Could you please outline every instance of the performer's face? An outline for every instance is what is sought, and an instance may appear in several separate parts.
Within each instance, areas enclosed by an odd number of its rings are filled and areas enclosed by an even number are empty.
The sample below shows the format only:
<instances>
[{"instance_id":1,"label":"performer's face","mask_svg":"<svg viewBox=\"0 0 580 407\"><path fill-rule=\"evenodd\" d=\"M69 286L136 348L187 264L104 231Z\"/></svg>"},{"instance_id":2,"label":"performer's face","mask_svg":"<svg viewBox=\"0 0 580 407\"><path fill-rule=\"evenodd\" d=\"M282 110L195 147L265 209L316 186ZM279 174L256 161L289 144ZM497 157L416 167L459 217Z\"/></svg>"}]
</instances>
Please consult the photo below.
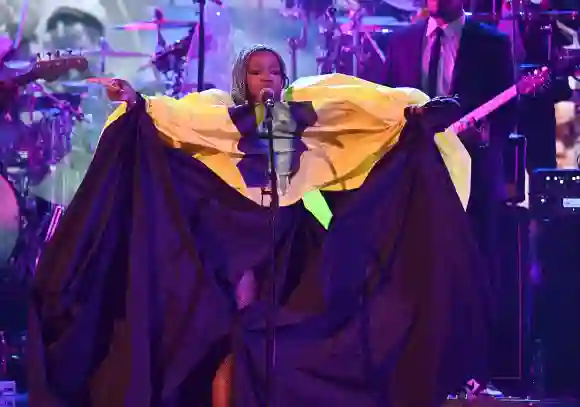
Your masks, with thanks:
<instances>
[{"instance_id":1,"label":"performer's face","mask_svg":"<svg viewBox=\"0 0 580 407\"><path fill-rule=\"evenodd\" d=\"M283 86L283 74L278 56L271 52L267 51L258 51L251 56L248 62L247 75L246 83L247 83L249 99L253 101L259 100L262 89L270 88L276 96L280 96Z\"/></svg>"}]
</instances>

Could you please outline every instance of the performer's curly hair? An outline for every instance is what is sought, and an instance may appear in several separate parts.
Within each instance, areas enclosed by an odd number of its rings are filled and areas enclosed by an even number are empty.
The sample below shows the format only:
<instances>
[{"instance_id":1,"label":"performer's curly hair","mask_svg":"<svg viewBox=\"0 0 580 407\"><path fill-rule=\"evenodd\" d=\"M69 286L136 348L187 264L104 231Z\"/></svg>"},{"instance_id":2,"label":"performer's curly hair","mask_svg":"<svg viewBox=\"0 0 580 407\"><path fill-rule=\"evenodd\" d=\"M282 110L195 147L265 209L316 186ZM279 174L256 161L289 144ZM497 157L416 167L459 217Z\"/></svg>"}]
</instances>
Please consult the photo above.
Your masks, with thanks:
<instances>
[{"instance_id":1,"label":"performer's curly hair","mask_svg":"<svg viewBox=\"0 0 580 407\"><path fill-rule=\"evenodd\" d=\"M275 55L278 59L283 79L283 87L286 88L289 84L285 62L278 52L276 52L273 48L266 45L259 44L243 49L239 54L235 61L232 72L232 84L231 95L232 99L237 106L248 102L248 93L246 81L248 63L251 56L257 52L269 52Z\"/></svg>"}]
</instances>

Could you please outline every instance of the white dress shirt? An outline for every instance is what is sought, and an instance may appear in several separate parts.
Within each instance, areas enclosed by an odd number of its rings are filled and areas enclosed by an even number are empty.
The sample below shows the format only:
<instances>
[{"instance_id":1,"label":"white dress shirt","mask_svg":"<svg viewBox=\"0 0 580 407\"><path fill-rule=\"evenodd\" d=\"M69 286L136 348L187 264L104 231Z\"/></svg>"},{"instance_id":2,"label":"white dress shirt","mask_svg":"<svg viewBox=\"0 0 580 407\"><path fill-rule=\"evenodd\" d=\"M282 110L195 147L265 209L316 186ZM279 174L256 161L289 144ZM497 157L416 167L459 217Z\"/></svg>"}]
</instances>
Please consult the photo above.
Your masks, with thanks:
<instances>
[{"instance_id":1,"label":"white dress shirt","mask_svg":"<svg viewBox=\"0 0 580 407\"><path fill-rule=\"evenodd\" d=\"M428 95L432 97L439 96L446 96L450 95L453 77L454 67L460 44L462 31L467 17L463 13L460 18L440 27L443 31L441 42L441 50L438 73L437 86L437 95ZM435 29L439 26L435 20L429 17L426 33L426 39L423 43L422 66L422 87L426 90L428 86L429 65L432 47L435 39Z\"/></svg>"}]
</instances>

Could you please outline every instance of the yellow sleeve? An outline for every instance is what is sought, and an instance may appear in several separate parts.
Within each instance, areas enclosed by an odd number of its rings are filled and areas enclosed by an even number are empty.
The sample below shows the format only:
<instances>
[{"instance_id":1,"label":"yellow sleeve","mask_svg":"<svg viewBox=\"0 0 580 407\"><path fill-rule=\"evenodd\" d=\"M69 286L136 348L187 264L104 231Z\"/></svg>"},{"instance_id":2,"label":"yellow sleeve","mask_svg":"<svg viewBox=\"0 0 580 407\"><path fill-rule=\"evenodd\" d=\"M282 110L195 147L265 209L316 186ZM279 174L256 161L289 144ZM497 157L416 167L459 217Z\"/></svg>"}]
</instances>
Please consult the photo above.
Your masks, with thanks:
<instances>
[{"instance_id":1,"label":"yellow sleeve","mask_svg":"<svg viewBox=\"0 0 580 407\"><path fill-rule=\"evenodd\" d=\"M192 93L179 100L167 97L147 98L147 111L159 131L174 148L186 148L186 146L194 146L198 149L205 148L228 154L239 154L237 147L238 142L241 136L231 119L228 108L232 105L226 104L221 91Z\"/></svg>"},{"instance_id":2,"label":"yellow sleeve","mask_svg":"<svg viewBox=\"0 0 580 407\"><path fill-rule=\"evenodd\" d=\"M168 97L144 97L147 111L158 131L161 138L171 147L182 149L206 165L232 187L247 197L248 191L244 181L236 165L241 154L236 147L241 136L230 118L228 107L234 105L228 93L215 89L198 93L192 93L181 99L176 99ZM108 118L105 129L126 112L126 104L122 103Z\"/></svg>"},{"instance_id":3,"label":"yellow sleeve","mask_svg":"<svg viewBox=\"0 0 580 407\"><path fill-rule=\"evenodd\" d=\"M145 100L147 113L152 119L156 127L169 144L176 148L186 148L190 147L195 150L206 148L228 153L238 154L237 145L240 135L230 118L228 109L233 103L227 93L213 89L199 93L194 92L181 99L176 99L164 96L158 97L151 97L143 96ZM126 112L126 104L122 102L108 118L104 128L106 128Z\"/></svg>"},{"instance_id":4,"label":"yellow sleeve","mask_svg":"<svg viewBox=\"0 0 580 407\"><path fill-rule=\"evenodd\" d=\"M334 74L303 78L293 83L285 95L286 100L299 101L311 101L317 114L317 124L305 130L304 139L311 156L316 155L317 160L311 157L311 167L310 173L316 187L325 190L345 190L354 189L360 186L376 162L396 144L406 121L404 117L404 108L413 104L423 104L429 100L428 96L419 90L408 88L390 88L347 75ZM447 132L436 135L435 140L462 203L466 208L470 192L470 169L471 161L469 155L455 134Z\"/></svg>"},{"instance_id":5,"label":"yellow sleeve","mask_svg":"<svg viewBox=\"0 0 580 407\"><path fill-rule=\"evenodd\" d=\"M457 193L465 210L469 202L471 183L471 157L456 134L449 130L435 135L435 143L440 153L454 185ZM429 96L415 89L414 92L409 92L411 104L424 104L429 100Z\"/></svg>"}]
</instances>

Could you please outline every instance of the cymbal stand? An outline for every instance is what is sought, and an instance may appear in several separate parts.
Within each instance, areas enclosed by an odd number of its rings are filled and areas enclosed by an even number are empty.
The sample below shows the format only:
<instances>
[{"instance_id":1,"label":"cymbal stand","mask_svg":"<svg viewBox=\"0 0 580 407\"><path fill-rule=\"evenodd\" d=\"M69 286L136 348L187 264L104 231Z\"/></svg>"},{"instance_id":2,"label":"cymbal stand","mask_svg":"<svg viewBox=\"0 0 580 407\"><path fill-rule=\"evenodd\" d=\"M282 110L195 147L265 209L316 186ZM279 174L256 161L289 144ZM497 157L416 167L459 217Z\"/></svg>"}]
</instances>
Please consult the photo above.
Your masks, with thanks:
<instances>
[{"instance_id":1,"label":"cymbal stand","mask_svg":"<svg viewBox=\"0 0 580 407\"><path fill-rule=\"evenodd\" d=\"M205 55L205 12L206 0L193 0L194 4L199 2L199 13L198 36L198 43L199 47L198 56L198 67L197 90L198 92L202 92L204 88Z\"/></svg>"},{"instance_id":2,"label":"cymbal stand","mask_svg":"<svg viewBox=\"0 0 580 407\"><path fill-rule=\"evenodd\" d=\"M43 240L43 244L39 245L42 246L37 250L36 257L32 269L33 274L38 264L42 250L42 247L48 243L54 234L57 227L61 219L64 214L64 207L60 205L55 205L50 216L50 219L48 219L48 225L43 239L38 238L39 240ZM44 226L40 229L43 230Z\"/></svg>"},{"instance_id":3,"label":"cymbal stand","mask_svg":"<svg viewBox=\"0 0 580 407\"><path fill-rule=\"evenodd\" d=\"M352 41L352 75L358 78L361 56L361 48L360 29L363 17L365 13L365 9L361 6L358 10L351 12L351 19L352 25L351 29Z\"/></svg>"},{"instance_id":4,"label":"cymbal stand","mask_svg":"<svg viewBox=\"0 0 580 407\"><path fill-rule=\"evenodd\" d=\"M110 49L109 45L104 37L100 37L100 48L101 52L100 61L100 74L104 76L106 72L106 57L105 55L106 51Z\"/></svg>"},{"instance_id":5,"label":"cymbal stand","mask_svg":"<svg viewBox=\"0 0 580 407\"><path fill-rule=\"evenodd\" d=\"M324 42L324 46L320 49L322 54L317 59L318 68L317 70L320 75L333 73L337 71L337 64L341 48L341 36L340 25L338 24L336 16L337 10L333 5L326 10L323 19L323 23L320 25L319 30L323 37Z\"/></svg>"},{"instance_id":6,"label":"cymbal stand","mask_svg":"<svg viewBox=\"0 0 580 407\"><path fill-rule=\"evenodd\" d=\"M186 53L191 40L192 30L189 35L173 44L162 49L162 51L157 52L155 57L152 62L156 69L163 75L166 80L166 95L177 98L182 97L186 60Z\"/></svg>"},{"instance_id":7,"label":"cymbal stand","mask_svg":"<svg viewBox=\"0 0 580 407\"><path fill-rule=\"evenodd\" d=\"M170 96L176 98L180 98L182 95L183 86L184 68L184 62L182 58L180 58L175 60L173 71L173 79L172 83Z\"/></svg>"},{"instance_id":8,"label":"cymbal stand","mask_svg":"<svg viewBox=\"0 0 580 407\"><path fill-rule=\"evenodd\" d=\"M289 51L291 59L290 76L291 81L294 81L298 79L297 68L297 51L306 47L307 46L308 24L308 20L306 12L301 8L291 13L283 13L287 16L292 17L297 20L301 21L301 28L299 36L293 36L288 39Z\"/></svg>"}]
</instances>

